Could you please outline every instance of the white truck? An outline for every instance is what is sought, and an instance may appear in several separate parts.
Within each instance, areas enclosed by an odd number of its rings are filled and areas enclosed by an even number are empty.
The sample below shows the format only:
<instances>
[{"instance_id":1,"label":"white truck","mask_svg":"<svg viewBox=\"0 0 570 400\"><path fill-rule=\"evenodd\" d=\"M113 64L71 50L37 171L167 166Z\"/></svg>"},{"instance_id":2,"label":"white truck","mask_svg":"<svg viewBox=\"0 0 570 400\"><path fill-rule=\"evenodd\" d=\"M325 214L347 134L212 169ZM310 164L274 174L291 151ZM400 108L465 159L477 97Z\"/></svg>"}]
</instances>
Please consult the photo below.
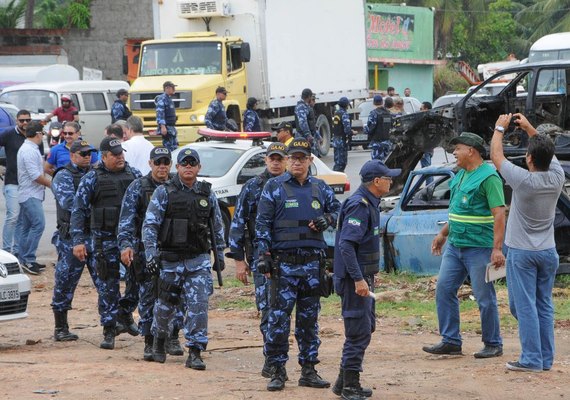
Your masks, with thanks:
<instances>
[{"instance_id":1,"label":"white truck","mask_svg":"<svg viewBox=\"0 0 570 400\"><path fill-rule=\"evenodd\" d=\"M130 88L130 103L133 113L144 118L146 131L156 129L154 98L162 91L162 82L171 81L178 85L174 100L177 109L179 142L195 141L197 128L204 126L204 116L218 86L226 87L228 94L225 104L228 116L240 123L248 96L258 98L258 112L262 120L262 129L270 131L279 121L294 121L294 108L304 88L310 88L316 95L316 125L324 139L321 151L326 154L329 148L331 119L337 101L343 96L351 100L368 98L367 56L365 36L365 2L360 0L198 0L154 1L153 6L155 39L141 43L138 77Z\"/></svg>"}]
</instances>

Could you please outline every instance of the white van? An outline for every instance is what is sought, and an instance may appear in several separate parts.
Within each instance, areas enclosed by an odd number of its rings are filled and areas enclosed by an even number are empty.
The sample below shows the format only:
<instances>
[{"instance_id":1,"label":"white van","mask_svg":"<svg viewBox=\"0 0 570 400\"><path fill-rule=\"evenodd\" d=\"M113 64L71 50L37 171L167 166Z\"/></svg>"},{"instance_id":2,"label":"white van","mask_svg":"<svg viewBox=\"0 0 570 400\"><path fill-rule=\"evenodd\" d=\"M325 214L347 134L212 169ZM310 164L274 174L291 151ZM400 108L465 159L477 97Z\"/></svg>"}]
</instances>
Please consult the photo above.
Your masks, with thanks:
<instances>
[{"instance_id":1,"label":"white van","mask_svg":"<svg viewBox=\"0 0 570 400\"><path fill-rule=\"evenodd\" d=\"M79 120L83 138L97 148L103 137L104 128L111 123L111 108L116 98L116 92L120 89L129 90L129 84L124 81L111 81L107 80L97 81L83 81L50 82L39 82L16 85L4 88L0 94L0 101L5 101L13 104L19 108L29 110L33 119L42 119L56 108L61 105L61 94L70 94L74 105L79 111ZM55 116L52 120L58 120Z\"/></svg>"}]
</instances>

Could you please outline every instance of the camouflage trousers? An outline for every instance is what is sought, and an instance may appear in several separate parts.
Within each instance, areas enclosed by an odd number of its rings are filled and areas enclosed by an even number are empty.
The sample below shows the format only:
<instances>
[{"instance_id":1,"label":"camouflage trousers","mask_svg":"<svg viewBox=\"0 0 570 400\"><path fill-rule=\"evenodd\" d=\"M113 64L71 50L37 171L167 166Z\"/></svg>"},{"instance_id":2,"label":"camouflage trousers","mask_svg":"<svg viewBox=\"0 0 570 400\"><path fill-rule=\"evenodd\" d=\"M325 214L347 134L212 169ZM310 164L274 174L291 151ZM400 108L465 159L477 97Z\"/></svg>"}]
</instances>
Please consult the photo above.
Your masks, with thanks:
<instances>
[{"instance_id":1,"label":"camouflage trousers","mask_svg":"<svg viewBox=\"0 0 570 400\"><path fill-rule=\"evenodd\" d=\"M372 150L371 153L371 159L375 159L379 160L383 163L387 159L392 149L392 142L388 140L380 142L373 141L369 143Z\"/></svg>"},{"instance_id":2,"label":"camouflage trousers","mask_svg":"<svg viewBox=\"0 0 570 400\"><path fill-rule=\"evenodd\" d=\"M98 304L98 309L100 316L100 322L102 326L115 326L119 309L120 289L119 266L120 268L120 253L116 241L112 240L104 240L102 243L103 255L107 265L107 274L103 275L103 269L98 263L96 252L91 256L92 266L97 272Z\"/></svg>"},{"instance_id":3,"label":"camouflage trousers","mask_svg":"<svg viewBox=\"0 0 570 400\"><path fill-rule=\"evenodd\" d=\"M94 285L97 286L97 277L94 268L89 264L89 260L87 262L82 262L73 255L73 247L71 239L63 240L57 231L52 238L52 243L56 247L58 258L54 275L54 288L51 306L56 311L60 312L70 310L75 290L83 272L85 265L86 265Z\"/></svg>"},{"instance_id":4,"label":"camouflage trousers","mask_svg":"<svg viewBox=\"0 0 570 400\"><path fill-rule=\"evenodd\" d=\"M270 365L282 366L288 361L289 336L291 321L291 316L294 306L296 310L295 321L295 337L298 344L299 352L298 361L301 366L309 363L314 364L318 363L318 352L321 342L318 336L318 317L320 310L320 297L313 294L319 286L319 261L315 261L303 266L306 273L302 276L280 275L275 306L269 305L267 335L264 350Z\"/></svg>"},{"instance_id":5,"label":"camouflage trousers","mask_svg":"<svg viewBox=\"0 0 570 400\"><path fill-rule=\"evenodd\" d=\"M336 171L344 172L347 165L348 159L348 144L344 138L338 137L333 138L334 159L334 163L333 170Z\"/></svg>"},{"instance_id":6,"label":"camouflage trousers","mask_svg":"<svg viewBox=\"0 0 570 400\"><path fill-rule=\"evenodd\" d=\"M139 321L138 326L140 334L143 336L151 335L151 328L153 320L154 308L156 300L156 289L155 288L158 278L151 278L139 283L139 301L138 305L139 317ZM173 329L180 330L183 328L184 315L183 310L183 305L181 302L176 308L173 323Z\"/></svg>"},{"instance_id":7,"label":"camouflage trousers","mask_svg":"<svg viewBox=\"0 0 570 400\"><path fill-rule=\"evenodd\" d=\"M174 126L167 126L167 133L166 135L162 135L162 140L163 146L167 148L171 151L173 151L178 148L177 130ZM157 133L160 133L160 128L158 128Z\"/></svg>"},{"instance_id":8,"label":"camouflage trousers","mask_svg":"<svg viewBox=\"0 0 570 400\"><path fill-rule=\"evenodd\" d=\"M159 295L154 307L154 317L152 325L152 333L155 337L164 338L168 337L172 331L178 304L184 304L185 318L184 324L185 330L186 346L204 351L208 343L207 329L208 321L208 307L209 297L213 292L213 284L210 258L208 254L203 254L192 259L188 259L178 262L171 262L163 261L159 279Z\"/></svg>"}]
</instances>

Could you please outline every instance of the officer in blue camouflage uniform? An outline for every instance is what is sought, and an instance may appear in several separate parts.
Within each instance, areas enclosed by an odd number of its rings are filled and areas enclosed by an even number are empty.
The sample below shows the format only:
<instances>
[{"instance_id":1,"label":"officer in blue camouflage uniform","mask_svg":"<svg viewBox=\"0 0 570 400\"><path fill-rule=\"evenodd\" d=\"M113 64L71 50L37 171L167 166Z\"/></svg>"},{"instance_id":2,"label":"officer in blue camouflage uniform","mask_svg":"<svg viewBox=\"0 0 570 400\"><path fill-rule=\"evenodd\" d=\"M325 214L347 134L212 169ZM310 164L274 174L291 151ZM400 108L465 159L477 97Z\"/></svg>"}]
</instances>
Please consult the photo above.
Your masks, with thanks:
<instances>
[{"instance_id":1,"label":"officer in blue camouflage uniform","mask_svg":"<svg viewBox=\"0 0 570 400\"><path fill-rule=\"evenodd\" d=\"M223 87L218 87L216 90L216 98L210 102L207 112L205 116L205 123L206 127L215 130L221 131L225 131L226 129L228 119L226 113L223 103L227 96L227 90Z\"/></svg>"},{"instance_id":2,"label":"officer in blue camouflage uniform","mask_svg":"<svg viewBox=\"0 0 570 400\"><path fill-rule=\"evenodd\" d=\"M322 139L316 129L316 119L313 106L315 102L315 96L311 89L307 88L302 91L301 99L297 104L294 111L295 115L296 133L296 138L304 138L311 143L311 149L312 153L318 156L320 155L318 148L319 144Z\"/></svg>"},{"instance_id":3,"label":"officer in blue camouflage uniform","mask_svg":"<svg viewBox=\"0 0 570 400\"><path fill-rule=\"evenodd\" d=\"M261 132L261 126L259 117L256 111L257 105L258 103L256 98L250 97L247 102L246 107L247 108L243 115L243 119L244 131L249 132Z\"/></svg>"},{"instance_id":4,"label":"officer in blue camouflage uniform","mask_svg":"<svg viewBox=\"0 0 570 400\"><path fill-rule=\"evenodd\" d=\"M111 109L112 123L113 125L117 120L122 120L126 121L132 114L127 105L126 104L128 97L128 91L125 89L119 89L116 94L117 98L113 104Z\"/></svg>"},{"instance_id":5,"label":"officer in blue camouflage uniform","mask_svg":"<svg viewBox=\"0 0 570 400\"><path fill-rule=\"evenodd\" d=\"M365 352L370 342L372 333L375 329L375 300L369 296L369 292L374 292L374 275L379 271L380 257L380 214L379 209L380 197L389 191L392 179L401 173L401 169L390 169L378 160L369 160L363 166L360 172L361 186L343 203L338 220L335 243L334 264L334 276L335 290L340 296L345 329L345 340L339 374L332 391L346 400L362 400L372 395L372 390L360 386L360 373Z\"/></svg>"},{"instance_id":6,"label":"officer in blue camouflage uniform","mask_svg":"<svg viewBox=\"0 0 570 400\"><path fill-rule=\"evenodd\" d=\"M248 276L253 270L255 289L256 305L258 310L261 314L260 329L265 342L267 327L268 307L265 276L257 271L256 264L258 257L257 249L253 245L255 234L255 224L257 212L257 208L263 188L270 178L282 175L286 170L287 163L286 156L287 147L282 143L272 143L268 147L265 159L266 168L264 172L258 176L249 180L243 187L237 200L234 214L230 228L229 237L229 245L231 252L225 255L235 260L236 270L236 278L245 284L249 284ZM261 375L269 379L271 375L271 370L266 359ZM247 257L247 265L245 260Z\"/></svg>"},{"instance_id":7,"label":"officer in blue camouflage uniform","mask_svg":"<svg viewBox=\"0 0 570 400\"><path fill-rule=\"evenodd\" d=\"M217 200L209 182L196 180L201 167L198 153L192 149L185 149L178 154L176 168L178 173L171 180L157 188L151 197L143 225L142 237L146 255L147 271L153 274L159 273L158 288L159 294L155 304L152 331L154 337L153 350L153 360L164 364L166 358L165 343L172 330L173 317L179 304L183 302L186 313L185 324L186 345L190 353L186 362L186 367L203 371L206 367L200 353L206 349L208 342L207 330L209 297L213 291L209 250L211 248L210 227L213 227L220 263L220 270L224 269L223 252L225 247L222 217Z\"/></svg>"},{"instance_id":8,"label":"officer in blue camouflage uniform","mask_svg":"<svg viewBox=\"0 0 570 400\"><path fill-rule=\"evenodd\" d=\"M170 81L166 81L163 85L164 93L156 97L155 101L156 107L156 118L158 126L157 133L162 134L163 146L173 152L178 146L177 131L175 126L177 119L175 107L173 100L170 98L174 95L177 85Z\"/></svg>"},{"instance_id":9,"label":"officer in blue camouflage uniform","mask_svg":"<svg viewBox=\"0 0 570 400\"><path fill-rule=\"evenodd\" d=\"M77 335L69 332L67 314L70 309L76 287L83 271L85 263L78 260L73 254L73 248L70 233L71 212L74 199L81 178L89 171L92 152L97 151L85 141L78 139L73 142L70 147L70 162L55 171L52 182L51 188L56 201L57 229L53 235L52 242L55 246L58 254L58 260L55 268L53 297L51 306L53 310L55 320L54 341L73 341L78 339ZM88 264L88 270L95 285L97 284L96 273L92 265Z\"/></svg>"},{"instance_id":10,"label":"officer in blue camouflage uniform","mask_svg":"<svg viewBox=\"0 0 570 400\"><path fill-rule=\"evenodd\" d=\"M71 219L71 234L73 245L73 255L83 262L88 259L88 248L95 250L89 259L97 272L98 306L104 338L99 347L105 349L114 349L117 319L119 314L125 315L125 311L120 309L119 301L120 297L119 280L120 256L117 239L117 229L122 198L131 181L142 176L138 170L129 166L125 161L121 141L113 137L105 137L100 144L101 162L99 166L85 174L80 183L74 200Z\"/></svg>"},{"instance_id":11,"label":"officer in blue camouflage uniform","mask_svg":"<svg viewBox=\"0 0 570 400\"><path fill-rule=\"evenodd\" d=\"M367 123L364 129L364 133L368 135L370 141L371 153L371 158L385 162L385 161L392 149L392 144L390 140L390 130L392 126L392 117L390 112L383 107L383 98L379 95L375 95L373 99L373 104L377 107L371 111L368 117Z\"/></svg>"},{"instance_id":12,"label":"officer in blue camouflage uniform","mask_svg":"<svg viewBox=\"0 0 570 400\"><path fill-rule=\"evenodd\" d=\"M123 199L118 229L118 239L122 263L133 271L135 279L139 288L139 332L146 339L142 358L146 361L153 361L152 347L153 343L153 337L151 331L154 304L156 299L155 292L156 279L145 272L145 256L141 238L142 224L150 199L156 187L166 182L170 177L169 173L171 162L171 153L166 147L156 147L151 150L149 164L151 171L147 175L133 181L128 187ZM183 312L179 306L176 314L172 334L168 343L168 354L173 355L184 355L183 351L180 345L178 334L183 325Z\"/></svg>"},{"instance_id":13,"label":"officer in blue camouflage uniform","mask_svg":"<svg viewBox=\"0 0 570 400\"><path fill-rule=\"evenodd\" d=\"M348 160L348 141L352 133L351 122L347 110L350 101L345 97L341 97L338 102L339 109L335 113L333 119L333 133L334 163L333 170L336 171L344 172Z\"/></svg>"},{"instance_id":14,"label":"officer in blue camouflage uniform","mask_svg":"<svg viewBox=\"0 0 570 400\"><path fill-rule=\"evenodd\" d=\"M318 335L318 316L320 308L319 286L324 270L324 251L326 247L322 232L335 224L340 205L331 188L323 181L309 175L309 168L313 158L310 151L310 143L305 139L299 138L293 140L288 148L288 171L280 176L269 180L265 186L259 202L256 223L256 237L259 256L258 271L269 277L270 304L265 349L267 359L272 369L271 379L266 389L270 391L283 390L287 377L285 365L288 358L290 322L292 310L296 306L296 322L295 335L299 348L299 364L303 367L298 385L319 388L327 388L331 384L320 377L314 367L319 362L318 353L320 342Z\"/></svg>"}]
</instances>

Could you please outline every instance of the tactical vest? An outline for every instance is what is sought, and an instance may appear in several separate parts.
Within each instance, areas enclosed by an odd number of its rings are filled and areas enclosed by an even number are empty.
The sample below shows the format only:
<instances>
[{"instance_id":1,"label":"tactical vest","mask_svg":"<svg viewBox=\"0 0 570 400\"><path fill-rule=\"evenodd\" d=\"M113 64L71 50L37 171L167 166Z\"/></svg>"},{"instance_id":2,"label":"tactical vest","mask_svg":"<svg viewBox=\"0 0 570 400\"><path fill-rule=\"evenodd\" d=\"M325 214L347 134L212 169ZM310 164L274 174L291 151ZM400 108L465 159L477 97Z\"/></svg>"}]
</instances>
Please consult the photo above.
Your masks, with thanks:
<instances>
[{"instance_id":1,"label":"tactical vest","mask_svg":"<svg viewBox=\"0 0 570 400\"><path fill-rule=\"evenodd\" d=\"M334 115L332 120L333 124L333 134L335 138L347 139L344 130L344 126L342 121L343 111L341 110L337 110Z\"/></svg>"},{"instance_id":2,"label":"tactical vest","mask_svg":"<svg viewBox=\"0 0 570 400\"><path fill-rule=\"evenodd\" d=\"M164 109L165 114L164 116L166 125L169 126L175 126L177 118L176 117L176 113L174 103L168 95L164 94L163 95L165 99L164 104L165 102L165 111Z\"/></svg>"},{"instance_id":3,"label":"tactical vest","mask_svg":"<svg viewBox=\"0 0 570 400\"><path fill-rule=\"evenodd\" d=\"M392 117L391 113L387 110L383 108L378 108L371 111L377 113L377 122L375 127L373 131L369 133L370 137L370 141L379 142L389 140L390 134L390 130L392 126Z\"/></svg>"},{"instance_id":4,"label":"tactical vest","mask_svg":"<svg viewBox=\"0 0 570 400\"><path fill-rule=\"evenodd\" d=\"M227 118L226 112L225 110L222 102L218 101L220 109L219 110L214 116L212 122L215 126L218 126L220 130L224 130L226 126Z\"/></svg>"},{"instance_id":5,"label":"tactical vest","mask_svg":"<svg viewBox=\"0 0 570 400\"><path fill-rule=\"evenodd\" d=\"M358 263L364 276L374 274L379 272L380 250L380 243L379 210L371 205L366 199L362 198L361 201L366 203L370 214L368 229L369 234L358 245L356 253Z\"/></svg>"},{"instance_id":6,"label":"tactical vest","mask_svg":"<svg viewBox=\"0 0 570 400\"><path fill-rule=\"evenodd\" d=\"M110 235L116 235L122 201L126 189L135 178L135 176L128 165L123 171L117 172L111 172L101 166L95 169L97 180L97 184L93 196L91 218L91 229L102 231Z\"/></svg>"},{"instance_id":7,"label":"tactical vest","mask_svg":"<svg viewBox=\"0 0 570 400\"><path fill-rule=\"evenodd\" d=\"M249 217L247 223L249 238L250 242L253 243L255 236L255 226L257 214L257 209L259 201L259 197L253 200L253 206L249 213ZM267 170L261 174L255 177L255 185L258 190L254 191L251 195L262 192L263 188L269 179L272 177Z\"/></svg>"},{"instance_id":8,"label":"tactical vest","mask_svg":"<svg viewBox=\"0 0 570 400\"><path fill-rule=\"evenodd\" d=\"M69 233L71 212L62 208L57 200L56 203L56 208L57 228L63 240L64 239L69 239L70 235ZM74 193L76 193L78 188L79 183L82 177L85 175L86 171L82 171L77 168L70 163L69 163L64 166L56 170L53 176L53 179L61 170L65 170L69 171L72 176L73 181Z\"/></svg>"},{"instance_id":9,"label":"tactical vest","mask_svg":"<svg viewBox=\"0 0 570 400\"><path fill-rule=\"evenodd\" d=\"M492 175L499 176L494 168L489 165L484 163L471 174L468 179L465 179L465 170L460 170L450 184L451 194L451 198L449 208L449 242L457 247L476 247L493 248L494 223L494 219L488 205L487 198L480 193L479 187L486 179Z\"/></svg>"},{"instance_id":10,"label":"tactical vest","mask_svg":"<svg viewBox=\"0 0 570 400\"><path fill-rule=\"evenodd\" d=\"M210 250L208 220L213 211L213 206L210 202L211 184L204 181L196 181L194 185L196 190L184 191L178 178L168 181L165 185L168 196L168 204L158 237L160 250L164 256L177 255L179 259L193 258L200 254L206 253Z\"/></svg>"},{"instance_id":11,"label":"tactical vest","mask_svg":"<svg viewBox=\"0 0 570 400\"><path fill-rule=\"evenodd\" d=\"M277 206L274 224L273 235L272 248L278 250L290 250L304 247L324 249L326 246L322 232L318 232L314 231L308 227L310 221L324 214L323 208L325 203L324 197L319 189L318 184L315 182L301 186L296 186L284 180L288 177L288 173L284 178L279 178L286 195Z\"/></svg>"},{"instance_id":12,"label":"tactical vest","mask_svg":"<svg viewBox=\"0 0 570 400\"><path fill-rule=\"evenodd\" d=\"M139 238L141 238L142 228L142 223L144 220L146 211L148 207L151 198L154 191L158 186L152 178L151 172L145 176L140 179L141 186L140 191L140 195L139 202L137 205L137 226L136 231Z\"/></svg>"}]
</instances>

